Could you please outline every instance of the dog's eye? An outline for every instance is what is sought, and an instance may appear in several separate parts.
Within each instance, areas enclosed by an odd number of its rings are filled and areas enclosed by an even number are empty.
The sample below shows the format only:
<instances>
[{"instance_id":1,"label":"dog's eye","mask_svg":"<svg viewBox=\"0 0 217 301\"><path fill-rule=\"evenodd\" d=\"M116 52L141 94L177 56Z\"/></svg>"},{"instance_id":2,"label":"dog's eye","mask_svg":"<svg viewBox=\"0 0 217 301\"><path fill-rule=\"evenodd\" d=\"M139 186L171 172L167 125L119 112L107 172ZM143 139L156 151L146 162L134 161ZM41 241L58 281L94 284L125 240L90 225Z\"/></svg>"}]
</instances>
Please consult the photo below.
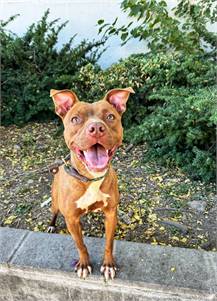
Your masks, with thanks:
<instances>
[{"instance_id":1,"label":"dog's eye","mask_svg":"<svg viewBox=\"0 0 217 301\"><path fill-rule=\"evenodd\" d=\"M108 114L108 116L106 118L109 120L114 120L115 118L116 117L112 114Z\"/></svg>"},{"instance_id":2,"label":"dog's eye","mask_svg":"<svg viewBox=\"0 0 217 301\"><path fill-rule=\"evenodd\" d=\"M71 118L71 122L74 124L79 124L81 122L81 118L77 116L75 116Z\"/></svg>"}]
</instances>

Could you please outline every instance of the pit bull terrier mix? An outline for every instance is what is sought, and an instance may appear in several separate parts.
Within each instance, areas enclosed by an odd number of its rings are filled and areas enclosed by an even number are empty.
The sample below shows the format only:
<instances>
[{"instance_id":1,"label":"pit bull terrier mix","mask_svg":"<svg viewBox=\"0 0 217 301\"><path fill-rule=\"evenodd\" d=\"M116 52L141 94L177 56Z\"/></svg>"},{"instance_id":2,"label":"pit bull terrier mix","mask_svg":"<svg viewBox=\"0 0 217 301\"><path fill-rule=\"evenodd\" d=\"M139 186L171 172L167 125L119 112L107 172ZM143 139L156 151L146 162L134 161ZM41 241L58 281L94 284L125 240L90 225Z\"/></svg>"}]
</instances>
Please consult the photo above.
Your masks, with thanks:
<instances>
[{"instance_id":1,"label":"pit bull terrier mix","mask_svg":"<svg viewBox=\"0 0 217 301\"><path fill-rule=\"evenodd\" d=\"M106 238L104 260L101 268L101 272L104 276L106 280L115 278L116 268L114 259L112 254L113 250L113 243L117 219L117 208L119 201L119 194L116 174L112 167L110 162L117 148L121 145L123 136L123 129L121 123L121 117L126 108L126 104L130 93L135 93L131 87L123 89L114 89L109 91L102 100L91 104L79 101L75 93L69 90L51 90L50 95L54 100L56 114L60 116L64 125L64 135L65 141L70 151L70 166L61 166L55 175L52 187L52 204L51 208L53 215L48 232L54 232L56 219L59 212L64 216L68 230L72 236L76 244L79 254L79 260L76 266L76 270L79 277L86 278L91 272L91 266L87 249L83 241L80 220L81 216L91 211L102 211L105 216L105 230Z\"/></svg>"}]
</instances>

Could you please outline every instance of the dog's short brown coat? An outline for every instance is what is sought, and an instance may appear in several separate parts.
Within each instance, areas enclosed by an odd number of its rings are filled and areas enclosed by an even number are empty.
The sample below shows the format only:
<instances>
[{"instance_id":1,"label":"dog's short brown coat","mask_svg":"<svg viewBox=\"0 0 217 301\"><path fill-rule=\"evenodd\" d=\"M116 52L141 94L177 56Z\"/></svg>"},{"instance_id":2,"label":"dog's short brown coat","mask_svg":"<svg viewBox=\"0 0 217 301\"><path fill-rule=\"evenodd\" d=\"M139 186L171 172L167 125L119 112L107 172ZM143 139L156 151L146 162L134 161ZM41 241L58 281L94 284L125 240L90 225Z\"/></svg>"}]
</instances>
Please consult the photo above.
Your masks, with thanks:
<instances>
[{"instance_id":1,"label":"dog's short brown coat","mask_svg":"<svg viewBox=\"0 0 217 301\"><path fill-rule=\"evenodd\" d=\"M107 150L121 145L123 136L123 131L121 123L121 116L126 107L126 103L130 93L134 93L131 87L125 89L114 89L108 92L102 100L91 104L90 103L80 102L74 92L67 90L58 91L56 90L51 90L51 95L54 101L56 112L63 120L65 142L70 150L71 158L71 165L82 175L91 179L100 176L107 174L105 177L97 181L85 183L66 173L63 166L60 167L58 173L54 176L54 180L52 186L52 208L53 218L51 223L51 227L55 226L56 217L59 212L64 216L67 227L75 242L79 253L79 261L76 267L79 276L85 278L91 270L88 251L83 241L80 220L81 216L91 211L102 211L105 216L105 224L106 240L104 258L102 270L106 279L114 277L116 271L114 258L112 254L113 246L113 242L117 220L117 208L119 201L119 194L116 174L110 162L105 170L98 172L90 170L85 165L78 157L74 150L77 148L84 150L88 149L94 142L99 143ZM105 131L101 137L88 135L88 126L93 123L98 123L102 124ZM83 123L72 124L72 120L73 116L78 116ZM111 122L104 117L109 114L113 114L115 118Z\"/></svg>"}]
</instances>

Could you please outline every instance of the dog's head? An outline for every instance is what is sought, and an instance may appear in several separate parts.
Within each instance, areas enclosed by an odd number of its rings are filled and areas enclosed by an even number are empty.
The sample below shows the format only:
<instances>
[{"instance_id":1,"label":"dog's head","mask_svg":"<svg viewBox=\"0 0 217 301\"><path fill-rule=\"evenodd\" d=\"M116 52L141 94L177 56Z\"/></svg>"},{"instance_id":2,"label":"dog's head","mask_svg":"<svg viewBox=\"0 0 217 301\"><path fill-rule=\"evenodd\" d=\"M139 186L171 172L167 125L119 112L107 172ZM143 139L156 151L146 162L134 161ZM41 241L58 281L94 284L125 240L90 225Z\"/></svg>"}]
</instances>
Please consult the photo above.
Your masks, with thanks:
<instances>
[{"instance_id":1,"label":"dog's head","mask_svg":"<svg viewBox=\"0 0 217 301\"><path fill-rule=\"evenodd\" d=\"M64 137L68 148L74 152L77 156L86 166L90 171L102 171L106 169L118 146L121 145L123 137L123 130L121 122L121 117L126 109L126 104L130 93L135 93L131 87L123 89L114 89L109 91L102 100L94 103L88 103L80 101L74 92L69 90L51 90L50 95L54 100L56 114L61 117L64 125Z\"/></svg>"}]
</instances>

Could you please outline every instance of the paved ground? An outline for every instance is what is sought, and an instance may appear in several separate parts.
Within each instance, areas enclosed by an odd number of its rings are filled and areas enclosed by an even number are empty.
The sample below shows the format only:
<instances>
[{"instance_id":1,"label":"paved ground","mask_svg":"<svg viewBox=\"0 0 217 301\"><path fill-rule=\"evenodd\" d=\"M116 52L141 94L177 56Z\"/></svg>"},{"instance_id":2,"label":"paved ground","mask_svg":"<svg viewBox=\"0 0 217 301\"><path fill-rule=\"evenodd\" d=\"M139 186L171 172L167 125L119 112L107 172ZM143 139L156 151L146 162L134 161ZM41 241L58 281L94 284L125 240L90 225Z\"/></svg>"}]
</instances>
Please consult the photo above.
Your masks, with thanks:
<instances>
[{"instance_id":1,"label":"paved ground","mask_svg":"<svg viewBox=\"0 0 217 301\"><path fill-rule=\"evenodd\" d=\"M72 260L77 258L77 252L71 238L67 235L37 233L24 230L5 228L0 228L0 280L0 300L67 300L122 300L182 301L189 300L196 301L217 300L217 253L179 248L167 247L120 241L115 241L114 252L120 270L116 279L105 284L99 272L103 254L104 240L97 238L85 238L94 269L93 274L85 280L79 280L72 270L71 264Z\"/></svg>"}]
</instances>

